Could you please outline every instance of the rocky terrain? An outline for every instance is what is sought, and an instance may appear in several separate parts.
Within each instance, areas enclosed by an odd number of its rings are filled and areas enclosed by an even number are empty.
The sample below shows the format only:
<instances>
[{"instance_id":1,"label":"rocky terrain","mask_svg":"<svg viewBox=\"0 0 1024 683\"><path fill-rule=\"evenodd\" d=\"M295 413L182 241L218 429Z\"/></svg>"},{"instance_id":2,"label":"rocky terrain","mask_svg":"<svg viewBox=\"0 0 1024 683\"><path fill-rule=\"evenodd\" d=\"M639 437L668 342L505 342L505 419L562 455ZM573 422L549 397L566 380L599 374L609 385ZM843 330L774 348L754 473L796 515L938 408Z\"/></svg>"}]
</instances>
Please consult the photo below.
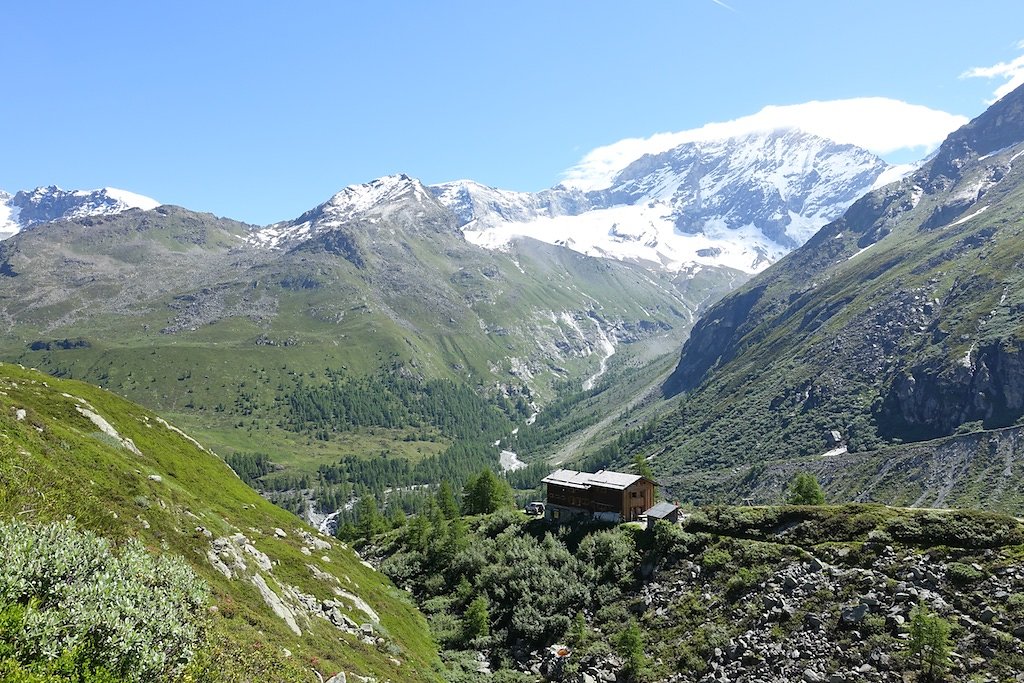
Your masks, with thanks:
<instances>
[{"instance_id":1,"label":"rocky terrain","mask_svg":"<svg viewBox=\"0 0 1024 683\"><path fill-rule=\"evenodd\" d=\"M787 483L800 471L812 472L826 488L831 500L875 501L898 506L947 508L960 506L1016 512L1024 508L1021 478L1024 467L1024 427L1011 427L977 432L910 444L885 446L875 450L850 452L842 445L811 457L770 459L749 465L712 468L663 479L664 484L692 492L692 500L699 503L726 502L739 504L745 499L767 504L781 500Z\"/></svg>"},{"instance_id":2,"label":"rocky terrain","mask_svg":"<svg viewBox=\"0 0 1024 683\"><path fill-rule=\"evenodd\" d=\"M900 509L876 505L851 504L835 506L690 507L679 526L661 523L651 532L633 525L577 527L556 530L539 521L525 521L501 512L469 523L469 542L453 551L418 553L414 529L376 540L369 551L375 562L416 597L452 661L465 673L455 680L485 680L499 673L519 682L547 680L583 683L638 681L711 682L716 681L817 682L919 680L920 663L910 650L914 615L922 609L949 626L951 651L943 663L950 680L1019 681L1024 663L1024 569L1019 561L1024 529L1013 517L969 511ZM464 604L473 596L488 601L490 635L471 639L459 636ZM501 568L470 569L485 558L501 563ZM424 527L443 537L442 521ZM626 645L622 633L636 629ZM518 587L509 593L502 580Z\"/></svg>"},{"instance_id":3,"label":"rocky terrain","mask_svg":"<svg viewBox=\"0 0 1024 683\"><path fill-rule=\"evenodd\" d=\"M928 552L902 547L884 533L876 533L863 545L819 548L785 562L770 576L738 595L731 606L715 605L719 618L741 625L725 643L712 649L705 675L669 674L668 681L794 681L839 683L845 681L905 681L905 671L913 668L905 649L912 608L922 602L958 626L951 676L985 681L1014 680L1015 664L997 666L998 652L1014 661L1024 644L1024 624L1017 599L1008 610L1006 601L1024 588L1024 571L1010 555L991 550L975 554L944 550ZM684 560L642 588L639 596L646 611L653 612L652 629L671 627L678 594L694 593L723 599L703 564Z\"/></svg>"}]
</instances>

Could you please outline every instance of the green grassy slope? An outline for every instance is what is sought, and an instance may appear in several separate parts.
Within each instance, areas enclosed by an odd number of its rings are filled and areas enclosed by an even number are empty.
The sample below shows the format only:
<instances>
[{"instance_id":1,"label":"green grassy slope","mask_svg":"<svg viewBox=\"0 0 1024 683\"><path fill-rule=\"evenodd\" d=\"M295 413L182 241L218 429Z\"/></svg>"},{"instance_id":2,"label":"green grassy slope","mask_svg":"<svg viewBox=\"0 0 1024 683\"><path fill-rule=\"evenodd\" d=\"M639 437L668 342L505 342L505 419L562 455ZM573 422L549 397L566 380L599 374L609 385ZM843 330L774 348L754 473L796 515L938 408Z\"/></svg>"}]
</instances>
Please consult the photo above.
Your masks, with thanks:
<instances>
[{"instance_id":1,"label":"green grassy slope","mask_svg":"<svg viewBox=\"0 0 1024 683\"><path fill-rule=\"evenodd\" d=\"M165 423L158 416L107 391L76 381L62 380L8 363L0 366L0 515L41 522L74 516L79 525L111 539L137 538L155 553L173 553L186 559L213 589L211 623L218 644L215 652L236 679L317 680L313 670L329 676L339 671L373 676L380 680L424 681L441 680L437 651L421 615L387 579L361 563L357 555L338 542L321 538L294 516L266 502L233 474L223 461ZM279 598L301 636L261 596L256 584L262 580ZM334 600L341 629L323 615L323 602ZM359 624L370 624L369 636L357 632ZM105 434L100 419L117 432ZM346 627L342 615L357 625Z\"/></svg>"}]
</instances>

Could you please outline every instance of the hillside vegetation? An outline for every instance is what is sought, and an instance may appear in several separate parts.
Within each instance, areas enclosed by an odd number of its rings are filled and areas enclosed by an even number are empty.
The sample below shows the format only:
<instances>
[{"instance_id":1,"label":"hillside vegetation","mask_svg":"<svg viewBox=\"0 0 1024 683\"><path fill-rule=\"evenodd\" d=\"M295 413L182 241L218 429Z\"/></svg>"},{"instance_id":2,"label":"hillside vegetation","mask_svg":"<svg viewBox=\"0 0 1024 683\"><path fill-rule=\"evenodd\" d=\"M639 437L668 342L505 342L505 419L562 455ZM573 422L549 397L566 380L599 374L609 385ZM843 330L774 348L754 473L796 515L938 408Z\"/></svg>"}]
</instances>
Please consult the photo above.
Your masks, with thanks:
<instances>
[{"instance_id":1,"label":"hillside vegetation","mask_svg":"<svg viewBox=\"0 0 1024 683\"><path fill-rule=\"evenodd\" d=\"M429 518L373 540L371 555L387 575L411 590L453 666L452 681L720 681L906 681L923 670L914 646L915 624L926 618L950 628L953 655L938 662L953 680L1010 681L1024 667L1023 526L1010 516L968 511L909 511L869 504L836 506L714 507L691 510L681 527L661 522L649 533L637 525L553 527L509 510L472 518L445 517L438 507Z\"/></svg>"},{"instance_id":2,"label":"hillside vegetation","mask_svg":"<svg viewBox=\"0 0 1024 683\"><path fill-rule=\"evenodd\" d=\"M436 647L423 619L405 595L340 542L318 535L292 514L265 501L232 472L222 460L155 414L95 386L52 377L14 365L0 364L0 527L14 519L34 527L73 518L76 528L106 539L112 551L124 559L143 548L165 565L184 563L200 583L201 609L195 617L204 636L195 648L196 680L233 682L250 680L317 681L342 671L383 680L436 681L444 679ZM0 605L0 616L47 608L46 591L1 594L15 603ZM0 548L6 572L11 569L16 545ZM78 543L65 533L48 536L47 544ZM73 551L44 547L38 557ZM160 594L175 595L162 586Z\"/></svg>"}]
</instances>

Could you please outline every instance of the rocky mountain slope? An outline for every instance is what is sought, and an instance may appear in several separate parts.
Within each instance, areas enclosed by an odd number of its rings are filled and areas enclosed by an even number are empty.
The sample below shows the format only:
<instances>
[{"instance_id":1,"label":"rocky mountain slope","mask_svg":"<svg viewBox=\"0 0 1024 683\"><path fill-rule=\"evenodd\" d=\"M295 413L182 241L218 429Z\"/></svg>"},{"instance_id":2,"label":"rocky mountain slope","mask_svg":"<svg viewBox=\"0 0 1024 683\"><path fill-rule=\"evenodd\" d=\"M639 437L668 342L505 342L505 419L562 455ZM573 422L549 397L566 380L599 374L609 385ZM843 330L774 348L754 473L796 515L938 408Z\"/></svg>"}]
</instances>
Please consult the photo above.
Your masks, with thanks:
<instances>
[{"instance_id":1,"label":"rocky mountain slope","mask_svg":"<svg viewBox=\"0 0 1024 683\"><path fill-rule=\"evenodd\" d=\"M304 525L298 518L266 501L244 484L218 456L159 416L97 387L2 363L0 367L0 519L39 523L74 517L78 525L118 543L135 538L153 553L182 557L210 588L209 638L205 651L224 683L248 680L321 681L343 671L353 680L443 681L436 648L419 613L386 578L366 566L352 550Z\"/></svg>"},{"instance_id":2,"label":"rocky mountain slope","mask_svg":"<svg viewBox=\"0 0 1024 683\"><path fill-rule=\"evenodd\" d=\"M585 371L597 369L605 340L625 344L668 333L683 335L706 292L696 288L692 299L670 280L637 267L584 257L571 251L526 240L509 252L494 253L464 242L452 214L415 179L397 176L346 189L294 221L258 228L175 207L63 221L20 234L0 247L4 276L0 283L7 332L29 346L33 340L83 336L117 345L134 345L133 334L158 346L216 338L245 348L329 346L350 360L386 351L417 362L429 375L467 375L478 383L514 381L540 392L553 376L586 378ZM355 341L366 341L374 352L351 347Z\"/></svg>"},{"instance_id":3,"label":"rocky mountain slope","mask_svg":"<svg viewBox=\"0 0 1024 683\"><path fill-rule=\"evenodd\" d=\"M508 192L485 187L471 181L447 183L430 188L443 203L454 211L469 241L496 249L519 234L562 245L587 254L643 263L649 267L677 272L685 268L728 268L747 273L759 272L808 239L818 228L836 217L869 188L898 177L899 172L868 151L793 129L782 129L717 140L686 143L663 153L643 156L622 168L606 187L583 190L560 186L537 193Z\"/></svg>"},{"instance_id":4,"label":"rocky mountain slope","mask_svg":"<svg viewBox=\"0 0 1024 683\"><path fill-rule=\"evenodd\" d=\"M930 162L901 182L869 193L799 249L710 309L696 325L667 388L685 394L677 412L658 430L658 467L667 475L679 475L702 468L815 455L834 449L862 451L893 443L935 438L972 430L1013 426L1024 416L1019 361L1022 332L1018 310L1024 303L1020 277L1022 244L1020 216L1024 200L1024 91L1017 89L947 139Z\"/></svg>"},{"instance_id":5,"label":"rocky mountain slope","mask_svg":"<svg viewBox=\"0 0 1024 683\"><path fill-rule=\"evenodd\" d=\"M95 190L79 190L67 191L55 186L37 188L31 191L20 191L13 195L0 190L0 241L32 225L60 220L81 218L90 216L116 214L131 209L151 210L157 207L160 203L147 197L123 190L108 187Z\"/></svg>"}]
</instances>

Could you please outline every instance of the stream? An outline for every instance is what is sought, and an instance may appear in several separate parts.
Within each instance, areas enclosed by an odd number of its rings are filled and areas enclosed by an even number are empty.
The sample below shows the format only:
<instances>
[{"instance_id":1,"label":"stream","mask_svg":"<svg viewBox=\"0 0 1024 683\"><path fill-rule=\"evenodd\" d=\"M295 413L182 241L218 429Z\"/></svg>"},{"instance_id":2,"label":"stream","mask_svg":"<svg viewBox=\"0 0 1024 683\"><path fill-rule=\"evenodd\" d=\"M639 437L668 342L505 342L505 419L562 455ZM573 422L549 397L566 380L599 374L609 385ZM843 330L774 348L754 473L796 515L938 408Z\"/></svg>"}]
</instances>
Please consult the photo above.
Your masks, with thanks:
<instances>
[{"instance_id":1,"label":"stream","mask_svg":"<svg viewBox=\"0 0 1024 683\"><path fill-rule=\"evenodd\" d=\"M583 391L588 391L594 388L598 379L607 371L608 361L615 353L615 347L603 329L598 326L600 337L598 341L598 346L604 354L600 362L599 370L593 375L583 382L582 387Z\"/></svg>"}]
</instances>

